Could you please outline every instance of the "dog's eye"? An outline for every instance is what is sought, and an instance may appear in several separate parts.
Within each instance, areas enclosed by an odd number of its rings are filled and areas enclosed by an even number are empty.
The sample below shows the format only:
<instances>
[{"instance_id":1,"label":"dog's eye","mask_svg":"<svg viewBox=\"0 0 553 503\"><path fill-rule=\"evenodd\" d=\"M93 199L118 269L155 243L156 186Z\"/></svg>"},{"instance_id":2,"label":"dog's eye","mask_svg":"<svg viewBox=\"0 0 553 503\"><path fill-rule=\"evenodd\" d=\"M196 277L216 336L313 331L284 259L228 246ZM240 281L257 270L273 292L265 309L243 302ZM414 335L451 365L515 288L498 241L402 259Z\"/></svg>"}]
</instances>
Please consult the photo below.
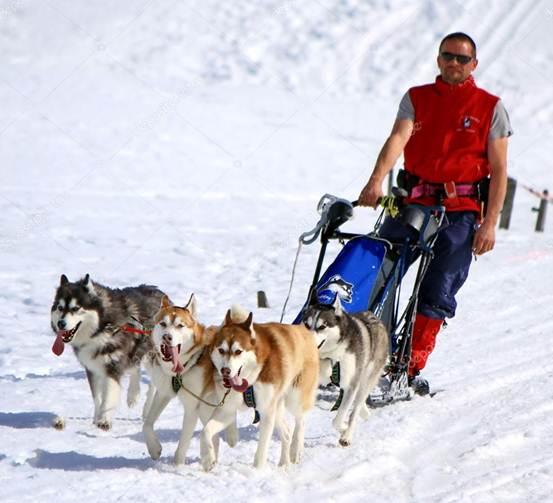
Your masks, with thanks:
<instances>
[{"instance_id":1,"label":"dog's eye","mask_svg":"<svg viewBox=\"0 0 553 503\"><path fill-rule=\"evenodd\" d=\"M321 324L317 329L317 331L321 331L327 328L327 325L325 324Z\"/></svg>"},{"instance_id":2,"label":"dog's eye","mask_svg":"<svg viewBox=\"0 0 553 503\"><path fill-rule=\"evenodd\" d=\"M73 313L77 313L75 312L79 311L80 307L73 307L72 309L71 307L71 312Z\"/></svg>"},{"instance_id":3,"label":"dog's eye","mask_svg":"<svg viewBox=\"0 0 553 503\"><path fill-rule=\"evenodd\" d=\"M159 324L162 328L166 328L167 326L166 322L162 322L164 321L160 322Z\"/></svg>"},{"instance_id":4,"label":"dog's eye","mask_svg":"<svg viewBox=\"0 0 553 503\"><path fill-rule=\"evenodd\" d=\"M63 307L60 305L58 305L57 308L58 311L63 311Z\"/></svg>"},{"instance_id":5,"label":"dog's eye","mask_svg":"<svg viewBox=\"0 0 553 503\"><path fill-rule=\"evenodd\" d=\"M178 327L176 328L180 329L184 328L184 325L182 324L180 324L176 326Z\"/></svg>"},{"instance_id":6,"label":"dog's eye","mask_svg":"<svg viewBox=\"0 0 553 503\"><path fill-rule=\"evenodd\" d=\"M224 355L225 354L225 350L223 348L219 348L218 350L221 355Z\"/></svg>"},{"instance_id":7,"label":"dog's eye","mask_svg":"<svg viewBox=\"0 0 553 503\"><path fill-rule=\"evenodd\" d=\"M235 350L234 354L235 356L239 356L242 352L242 350Z\"/></svg>"}]
</instances>

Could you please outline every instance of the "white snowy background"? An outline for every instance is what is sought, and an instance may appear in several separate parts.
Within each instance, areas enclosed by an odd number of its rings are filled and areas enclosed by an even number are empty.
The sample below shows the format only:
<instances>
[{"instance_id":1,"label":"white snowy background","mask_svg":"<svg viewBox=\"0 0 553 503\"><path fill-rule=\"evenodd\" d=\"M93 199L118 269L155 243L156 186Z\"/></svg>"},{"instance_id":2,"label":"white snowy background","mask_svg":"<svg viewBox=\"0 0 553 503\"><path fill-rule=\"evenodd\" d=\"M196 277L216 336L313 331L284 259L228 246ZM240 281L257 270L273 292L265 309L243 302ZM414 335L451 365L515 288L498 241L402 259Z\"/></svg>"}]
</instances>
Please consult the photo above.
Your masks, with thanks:
<instances>
[{"instance_id":1,"label":"white snowy background","mask_svg":"<svg viewBox=\"0 0 553 503\"><path fill-rule=\"evenodd\" d=\"M510 231L498 231L496 249L473 264L471 276L459 297L460 310L443 333L425 374L441 393L375 411L358 429L352 448L338 448L327 401L319 401L307 424L305 458L286 472L276 467L278 445L271 446L269 469L256 472L251 466L258 436L249 411L240 416L241 441L234 450L223 444L218 467L207 475L200 469L197 433L188 454L189 465L179 471L171 464L183 414L177 402L171 404L156 425L164 448L161 461L150 460L141 433L140 407L131 410L122 402L111 432L101 432L91 424L92 405L85 374L70 351L58 358L51 353L50 307L61 272L75 280L88 272L96 282L118 287L146 282L156 284L180 303L196 292L203 323L219 323L231 302L253 309L258 321L277 320L286 294L298 235L316 222L315 202L326 192L355 200L390 129L401 96L408 87L433 80L438 42L445 33L461 30L471 33L479 45L478 83L504 99L516 133L510 142L509 169L521 185L553 189L551 152L553 124L553 2L529 0L366 0L213 1L0 0L0 300L0 498L1 502L190 501L246 501L549 502L553 493L553 220L551 209L544 234L534 233L538 199L518 186ZM287 318L290 322L301 305L313 273L317 246L303 251ZM363 232L374 226L376 212L360 208L347 229ZM271 308L255 309L256 290L266 290ZM55 431L50 423L58 413L68 419L65 431Z\"/></svg>"}]
</instances>

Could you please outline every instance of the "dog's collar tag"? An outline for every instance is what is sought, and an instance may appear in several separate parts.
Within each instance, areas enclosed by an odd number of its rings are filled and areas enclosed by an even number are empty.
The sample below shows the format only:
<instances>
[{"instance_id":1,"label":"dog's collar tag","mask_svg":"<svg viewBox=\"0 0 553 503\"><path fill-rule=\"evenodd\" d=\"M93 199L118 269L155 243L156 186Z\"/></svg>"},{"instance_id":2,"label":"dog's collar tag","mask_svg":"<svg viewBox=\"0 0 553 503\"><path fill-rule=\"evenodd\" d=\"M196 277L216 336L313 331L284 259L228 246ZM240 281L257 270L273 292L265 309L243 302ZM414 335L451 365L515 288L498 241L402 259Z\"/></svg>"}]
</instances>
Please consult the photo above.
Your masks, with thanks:
<instances>
[{"instance_id":1,"label":"dog's collar tag","mask_svg":"<svg viewBox=\"0 0 553 503\"><path fill-rule=\"evenodd\" d=\"M177 375L172 377L172 389L176 395L182 386L182 380L180 375Z\"/></svg>"}]
</instances>

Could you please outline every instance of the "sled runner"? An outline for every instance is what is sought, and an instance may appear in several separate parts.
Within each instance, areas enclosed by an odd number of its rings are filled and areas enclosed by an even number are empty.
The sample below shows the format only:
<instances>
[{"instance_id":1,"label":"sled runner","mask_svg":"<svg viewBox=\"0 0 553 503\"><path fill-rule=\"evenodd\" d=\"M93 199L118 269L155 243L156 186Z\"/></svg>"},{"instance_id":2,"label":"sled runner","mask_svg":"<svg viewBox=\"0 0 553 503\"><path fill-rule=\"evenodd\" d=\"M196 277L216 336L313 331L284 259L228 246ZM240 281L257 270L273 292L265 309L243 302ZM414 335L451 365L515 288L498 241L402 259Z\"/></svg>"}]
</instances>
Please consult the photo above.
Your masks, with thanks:
<instances>
[{"instance_id":1,"label":"sled runner","mask_svg":"<svg viewBox=\"0 0 553 503\"><path fill-rule=\"evenodd\" d=\"M294 321L300 323L306 307L311 303L329 305L339 296L344 310L350 313L369 310L378 316L386 325L390 339L390 352L385 374L381 379L378 387L368 398L367 403L372 406L384 405L397 400L411 399L413 392L408 385L407 373L411 350L410 344L417 307L419 288L433 256L432 250L440 229L446 224L445 208L441 206L427 207L416 205L401 205L401 190L395 189L395 194L382 199L381 204L384 208L378 218L373 231L367 234L345 233L339 227L350 219L357 204L328 194L322 197L318 205L320 220L314 229L303 234L300 238L300 244L311 244L320 236L321 246L312 283L309 289L308 300ZM398 219L409 230L407 238L395 241L381 238L379 234L385 215ZM413 287L406 302L401 293L402 280L407 269L415 260L419 260ZM333 239L345 245L321 277L321 272L328 244Z\"/></svg>"}]
</instances>

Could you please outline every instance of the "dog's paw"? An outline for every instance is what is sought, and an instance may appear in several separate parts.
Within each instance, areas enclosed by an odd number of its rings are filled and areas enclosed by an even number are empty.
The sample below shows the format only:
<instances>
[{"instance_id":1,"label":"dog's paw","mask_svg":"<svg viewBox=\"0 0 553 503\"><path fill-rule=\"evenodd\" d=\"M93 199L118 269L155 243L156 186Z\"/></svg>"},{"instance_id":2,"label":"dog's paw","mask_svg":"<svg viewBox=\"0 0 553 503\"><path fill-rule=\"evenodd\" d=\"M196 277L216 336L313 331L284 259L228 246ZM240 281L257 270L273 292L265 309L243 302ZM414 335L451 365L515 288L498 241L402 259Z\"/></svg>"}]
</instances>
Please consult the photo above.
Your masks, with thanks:
<instances>
[{"instance_id":1,"label":"dog's paw","mask_svg":"<svg viewBox=\"0 0 553 503\"><path fill-rule=\"evenodd\" d=\"M162 447L159 441L156 439L157 440L147 442L147 448L150 456L153 460L157 460L160 458L162 451Z\"/></svg>"},{"instance_id":2,"label":"dog's paw","mask_svg":"<svg viewBox=\"0 0 553 503\"><path fill-rule=\"evenodd\" d=\"M349 447L351 445L351 441L346 439L340 438L339 443L340 446L345 447Z\"/></svg>"},{"instance_id":3,"label":"dog's paw","mask_svg":"<svg viewBox=\"0 0 553 503\"><path fill-rule=\"evenodd\" d=\"M96 422L96 426L102 430L104 431L108 431L111 429L112 425L111 421L110 421L106 419L101 419Z\"/></svg>"},{"instance_id":4,"label":"dog's paw","mask_svg":"<svg viewBox=\"0 0 553 503\"><path fill-rule=\"evenodd\" d=\"M239 440L239 432L235 425L230 427L225 431L225 439L227 443L230 447L235 447L237 444Z\"/></svg>"},{"instance_id":5,"label":"dog's paw","mask_svg":"<svg viewBox=\"0 0 553 503\"><path fill-rule=\"evenodd\" d=\"M298 464L300 461L303 455L303 448L296 449L292 448L290 454L290 459L293 464Z\"/></svg>"},{"instance_id":6,"label":"dog's paw","mask_svg":"<svg viewBox=\"0 0 553 503\"><path fill-rule=\"evenodd\" d=\"M370 415L370 411L366 404L363 404L363 405L361 408L359 413L362 420L366 420L368 419Z\"/></svg>"},{"instance_id":7,"label":"dog's paw","mask_svg":"<svg viewBox=\"0 0 553 503\"><path fill-rule=\"evenodd\" d=\"M216 460L215 456L211 455L207 455L202 458L201 463L204 470L204 471L209 472L214 468L216 464Z\"/></svg>"},{"instance_id":8,"label":"dog's paw","mask_svg":"<svg viewBox=\"0 0 553 503\"><path fill-rule=\"evenodd\" d=\"M56 416L53 421L52 424L53 427L58 430L63 430L65 427L65 420L64 418L60 416Z\"/></svg>"}]
</instances>

